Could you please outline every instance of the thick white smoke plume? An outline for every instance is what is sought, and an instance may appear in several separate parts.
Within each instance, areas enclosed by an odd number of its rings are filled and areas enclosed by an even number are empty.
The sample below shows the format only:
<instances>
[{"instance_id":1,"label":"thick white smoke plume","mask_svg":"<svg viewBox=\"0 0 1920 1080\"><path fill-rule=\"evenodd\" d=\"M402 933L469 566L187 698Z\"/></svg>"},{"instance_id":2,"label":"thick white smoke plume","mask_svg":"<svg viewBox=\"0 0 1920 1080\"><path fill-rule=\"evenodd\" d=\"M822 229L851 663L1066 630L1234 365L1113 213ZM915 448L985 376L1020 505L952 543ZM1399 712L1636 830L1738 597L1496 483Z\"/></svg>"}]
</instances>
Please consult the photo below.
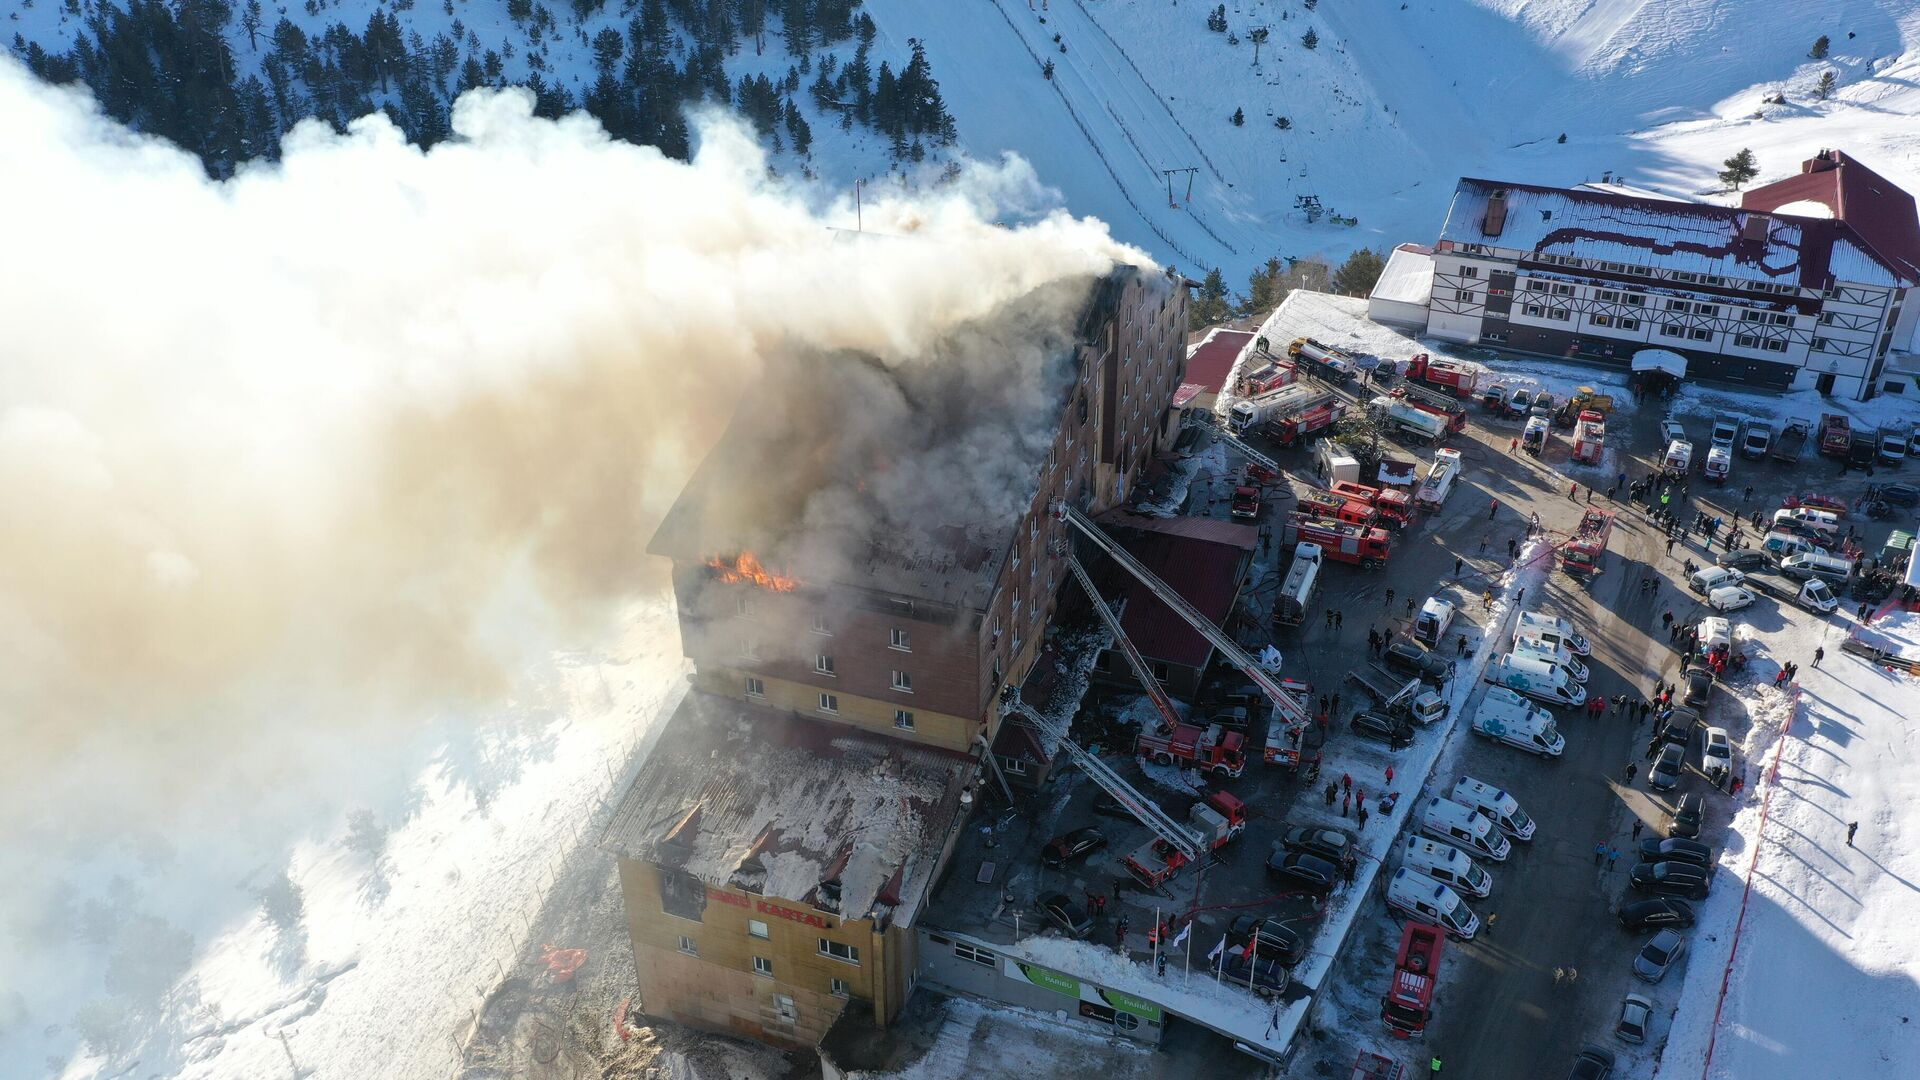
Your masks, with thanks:
<instances>
[{"instance_id":1,"label":"thick white smoke plume","mask_svg":"<svg viewBox=\"0 0 1920 1080\"><path fill-rule=\"evenodd\" d=\"M1023 164L1009 162L917 196L867 189L864 237L853 235L854 208L773 181L752 139L718 118L701 123L694 165L609 140L590 119L536 120L524 93L471 93L454 110L455 139L424 153L375 116L341 137L314 125L293 131L280 164L212 184L191 157L104 120L81 91L45 87L0 56L0 236L0 819L0 1038L66 1019L34 987L137 993L140 980L85 970L102 960L69 932L101 866L120 864L155 904L232 903L235 884L196 851L244 842L267 864L319 806L349 808L364 785L393 782L385 754L417 751L420 717L482 710L508 693L524 659L596 634L612 608L664 580L642 551L655 523L750 387L789 382L790 364L855 364L839 387L886 386L873 372L912 371L920 389L1026 399L1046 388L1033 351L954 346L1007 309L1055 294L1075 301L1115 261L1145 263L1096 223L1040 212L1048 199ZM910 400L807 406L830 422L912 421ZM981 376L923 367L993 353ZM1058 342L1075 313L1065 298L1047 309ZM58 963L83 975L40 984L31 975Z\"/></svg>"}]
</instances>

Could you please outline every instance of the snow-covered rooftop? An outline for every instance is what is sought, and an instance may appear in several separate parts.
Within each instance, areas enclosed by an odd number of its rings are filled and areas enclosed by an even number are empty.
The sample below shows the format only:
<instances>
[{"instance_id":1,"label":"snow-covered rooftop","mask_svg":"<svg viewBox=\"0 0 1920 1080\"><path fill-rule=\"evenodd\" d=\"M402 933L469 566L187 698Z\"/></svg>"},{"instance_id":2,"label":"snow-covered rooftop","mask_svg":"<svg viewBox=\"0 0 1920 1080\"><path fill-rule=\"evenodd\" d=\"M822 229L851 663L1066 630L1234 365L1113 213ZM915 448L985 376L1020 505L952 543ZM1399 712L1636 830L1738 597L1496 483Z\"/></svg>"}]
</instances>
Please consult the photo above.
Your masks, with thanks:
<instances>
[{"instance_id":1,"label":"snow-covered rooftop","mask_svg":"<svg viewBox=\"0 0 1920 1080\"><path fill-rule=\"evenodd\" d=\"M1400 245L1391 253L1371 296L1375 299L1425 306L1428 302L1432 292L1433 266L1431 253L1411 245Z\"/></svg>"},{"instance_id":2,"label":"snow-covered rooftop","mask_svg":"<svg viewBox=\"0 0 1920 1080\"><path fill-rule=\"evenodd\" d=\"M1647 266L1743 281L1760 281L1823 289L1833 280L1888 287L1903 283L1902 274L1859 242L1846 222L1764 213L1708 204L1649 199L1589 189L1565 189L1462 178L1441 234L1442 242L1483 245L1634 266Z\"/></svg>"},{"instance_id":3,"label":"snow-covered rooftop","mask_svg":"<svg viewBox=\"0 0 1920 1080\"><path fill-rule=\"evenodd\" d=\"M892 917L910 923L935 873L943 844L961 809L960 795L975 772L971 758L693 692L683 703L610 820L601 845L619 855L683 871L709 884L795 901L851 919Z\"/></svg>"}]
</instances>

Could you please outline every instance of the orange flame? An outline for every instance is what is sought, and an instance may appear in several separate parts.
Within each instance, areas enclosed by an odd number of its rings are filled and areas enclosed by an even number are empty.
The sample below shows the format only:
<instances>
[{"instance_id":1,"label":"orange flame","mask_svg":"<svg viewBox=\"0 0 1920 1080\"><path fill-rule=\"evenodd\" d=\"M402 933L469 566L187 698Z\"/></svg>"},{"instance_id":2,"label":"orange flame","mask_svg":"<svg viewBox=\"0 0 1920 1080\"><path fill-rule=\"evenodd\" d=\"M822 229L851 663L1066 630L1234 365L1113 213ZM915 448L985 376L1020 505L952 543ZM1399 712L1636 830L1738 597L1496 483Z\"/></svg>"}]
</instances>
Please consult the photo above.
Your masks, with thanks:
<instances>
[{"instance_id":1,"label":"orange flame","mask_svg":"<svg viewBox=\"0 0 1920 1080\"><path fill-rule=\"evenodd\" d=\"M716 557L708 560L707 565L716 571L719 580L728 583L747 583L778 593L794 592L800 584L797 579L768 571L756 556L749 552L742 552L730 563L724 558Z\"/></svg>"}]
</instances>

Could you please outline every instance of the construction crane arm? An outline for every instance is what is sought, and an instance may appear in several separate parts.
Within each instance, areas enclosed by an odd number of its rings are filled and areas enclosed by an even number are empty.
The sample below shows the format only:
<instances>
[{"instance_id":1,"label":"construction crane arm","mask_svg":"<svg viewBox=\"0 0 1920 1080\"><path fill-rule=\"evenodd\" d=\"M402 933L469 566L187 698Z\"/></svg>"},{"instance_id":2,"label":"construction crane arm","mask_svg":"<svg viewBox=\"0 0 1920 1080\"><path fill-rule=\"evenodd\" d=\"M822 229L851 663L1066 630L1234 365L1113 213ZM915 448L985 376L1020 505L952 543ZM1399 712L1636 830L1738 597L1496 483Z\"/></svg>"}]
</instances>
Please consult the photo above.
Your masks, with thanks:
<instances>
[{"instance_id":1,"label":"construction crane arm","mask_svg":"<svg viewBox=\"0 0 1920 1080\"><path fill-rule=\"evenodd\" d=\"M1107 605L1096 588L1088 572L1072 553L1069 546L1062 545L1068 549L1061 552L1067 560L1069 568L1087 594L1096 612L1110 632L1146 693L1170 728L1180 726L1184 721L1154 676L1144 657L1124 632L1118 617Z\"/></svg>"},{"instance_id":2,"label":"construction crane arm","mask_svg":"<svg viewBox=\"0 0 1920 1080\"><path fill-rule=\"evenodd\" d=\"M1185 415L1191 418L1188 422L1210 429L1214 435L1246 457L1251 462L1277 475L1283 471L1276 461L1256 450L1233 434L1217 416L1204 410L1188 409Z\"/></svg>"}]
</instances>

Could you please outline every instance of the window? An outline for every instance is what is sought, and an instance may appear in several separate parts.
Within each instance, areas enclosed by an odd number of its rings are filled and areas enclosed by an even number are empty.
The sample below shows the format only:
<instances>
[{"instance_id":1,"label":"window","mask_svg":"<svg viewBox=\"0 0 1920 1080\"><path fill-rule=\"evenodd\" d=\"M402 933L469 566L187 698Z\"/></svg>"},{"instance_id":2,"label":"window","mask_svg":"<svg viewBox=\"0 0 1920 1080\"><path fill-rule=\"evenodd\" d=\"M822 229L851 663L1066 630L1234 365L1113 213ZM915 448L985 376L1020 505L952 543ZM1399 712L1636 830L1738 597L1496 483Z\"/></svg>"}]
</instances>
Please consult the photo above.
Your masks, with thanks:
<instances>
[{"instance_id":1,"label":"window","mask_svg":"<svg viewBox=\"0 0 1920 1080\"><path fill-rule=\"evenodd\" d=\"M1537 279L1528 279L1526 286L1529 290L1540 292L1545 292L1549 290L1549 285L1546 281Z\"/></svg>"},{"instance_id":2,"label":"window","mask_svg":"<svg viewBox=\"0 0 1920 1080\"><path fill-rule=\"evenodd\" d=\"M660 883L662 910L666 914L696 922L702 922L707 899L706 886L700 879L680 871L662 868L660 872Z\"/></svg>"},{"instance_id":3,"label":"window","mask_svg":"<svg viewBox=\"0 0 1920 1080\"><path fill-rule=\"evenodd\" d=\"M748 933L750 937L766 940L770 938L769 927L765 921L749 919L748 924Z\"/></svg>"},{"instance_id":4,"label":"window","mask_svg":"<svg viewBox=\"0 0 1920 1080\"><path fill-rule=\"evenodd\" d=\"M1747 310L1741 312L1740 317L1742 322L1760 322L1764 320L1765 316L1760 312Z\"/></svg>"},{"instance_id":5,"label":"window","mask_svg":"<svg viewBox=\"0 0 1920 1080\"><path fill-rule=\"evenodd\" d=\"M1642 294L1625 294L1624 303L1630 306L1644 306L1645 298Z\"/></svg>"},{"instance_id":6,"label":"window","mask_svg":"<svg viewBox=\"0 0 1920 1080\"><path fill-rule=\"evenodd\" d=\"M831 676L836 674L834 658L829 654L816 654L814 670L818 673Z\"/></svg>"},{"instance_id":7,"label":"window","mask_svg":"<svg viewBox=\"0 0 1920 1080\"><path fill-rule=\"evenodd\" d=\"M1735 343L1738 347L1747 348L1759 348L1760 344L1759 337L1752 335L1743 334L1735 336Z\"/></svg>"},{"instance_id":8,"label":"window","mask_svg":"<svg viewBox=\"0 0 1920 1080\"><path fill-rule=\"evenodd\" d=\"M1530 317L1544 317L1545 309L1540 305L1529 304L1524 306L1524 314Z\"/></svg>"},{"instance_id":9,"label":"window","mask_svg":"<svg viewBox=\"0 0 1920 1080\"><path fill-rule=\"evenodd\" d=\"M735 597L735 611L737 617L750 618L754 613L754 598L748 595L742 594Z\"/></svg>"},{"instance_id":10,"label":"window","mask_svg":"<svg viewBox=\"0 0 1920 1080\"><path fill-rule=\"evenodd\" d=\"M1834 313L1830 312L1821 313L1819 320L1819 324L1825 326L1834 324Z\"/></svg>"},{"instance_id":11,"label":"window","mask_svg":"<svg viewBox=\"0 0 1920 1080\"><path fill-rule=\"evenodd\" d=\"M963 942L955 942L954 947L954 953L958 958L988 967L996 967L998 962L995 954Z\"/></svg>"},{"instance_id":12,"label":"window","mask_svg":"<svg viewBox=\"0 0 1920 1080\"><path fill-rule=\"evenodd\" d=\"M1025 776L1028 770L1026 761L1022 759L1004 757L1000 759L1003 771L1010 775Z\"/></svg>"},{"instance_id":13,"label":"window","mask_svg":"<svg viewBox=\"0 0 1920 1080\"><path fill-rule=\"evenodd\" d=\"M1631 318L1619 318L1616 324L1618 328L1624 331L1634 331L1640 328L1640 320Z\"/></svg>"},{"instance_id":14,"label":"window","mask_svg":"<svg viewBox=\"0 0 1920 1080\"><path fill-rule=\"evenodd\" d=\"M828 714L838 714L837 695L828 693L819 693L819 711Z\"/></svg>"},{"instance_id":15,"label":"window","mask_svg":"<svg viewBox=\"0 0 1920 1080\"><path fill-rule=\"evenodd\" d=\"M1470 302L1474 300L1476 295L1472 290L1458 290L1456 293L1456 300Z\"/></svg>"},{"instance_id":16,"label":"window","mask_svg":"<svg viewBox=\"0 0 1920 1080\"><path fill-rule=\"evenodd\" d=\"M1684 337L1686 333L1685 329L1682 325L1668 323L1661 326L1661 332L1663 336L1674 337Z\"/></svg>"},{"instance_id":17,"label":"window","mask_svg":"<svg viewBox=\"0 0 1920 1080\"><path fill-rule=\"evenodd\" d=\"M746 677L745 682L745 693L751 697L765 697L765 692L763 681L756 677Z\"/></svg>"},{"instance_id":18,"label":"window","mask_svg":"<svg viewBox=\"0 0 1920 1080\"><path fill-rule=\"evenodd\" d=\"M828 636L832 635L831 627L826 614L822 612L815 612L812 617L812 633Z\"/></svg>"},{"instance_id":19,"label":"window","mask_svg":"<svg viewBox=\"0 0 1920 1080\"><path fill-rule=\"evenodd\" d=\"M742 638L740 645L741 657L752 660L757 660L760 656L757 638L750 636Z\"/></svg>"},{"instance_id":20,"label":"window","mask_svg":"<svg viewBox=\"0 0 1920 1080\"><path fill-rule=\"evenodd\" d=\"M1603 301L1616 302L1620 300L1620 292L1609 290L1599 290L1597 293L1597 298Z\"/></svg>"},{"instance_id":21,"label":"window","mask_svg":"<svg viewBox=\"0 0 1920 1080\"><path fill-rule=\"evenodd\" d=\"M1593 315L1590 320L1593 325L1605 327L1613 325L1613 317L1606 315Z\"/></svg>"},{"instance_id":22,"label":"window","mask_svg":"<svg viewBox=\"0 0 1920 1080\"><path fill-rule=\"evenodd\" d=\"M1717 316L1717 306L1709 304L1696 304L1694 307L1694 312L1699 315L1709 317Z\"/></svg>"},{"instance_id":23,"label":"window","mask_svg":"<svg viewBox=\"0 0 1920 1080\"><path fill-rule=\"evenodd\" d=\"M1702 328L1695 328L1689 332L1689 336L1692 340L1701 341L1709 341L1713 337L1713 333L1710 329Z\"/></svg>"},{"instance_id":24,"label":"window","mask_svg":"<svg viewBox=\"0 0 1920 1080\"><path fill-rule=\"evenodd\" d=\"M859 951L857 947L833 941L826 938L819 938L819 952L823 955L856 965L859 963Z\"/></svg>"},{"instance_id":25,"label":"window","mask_svg":"<svg viewBox=\"0 0 1920 1080\"><path fill-rule=\"evenodd\" d=\"M697 943L691 938L683 935L679 937L679 951L689 955L697 957L699 954Z\"/></svg>"},{"instance_id":26,"label":"window","mask_svg":"<svg viewBox=\"0 0 1920 1080\"><path fill-rule=\"evenodd\" d=\"M893 627L890 631L890 648L902 651L911 652L910 631Z\"/></svg>"},{"instance_id":27,"label":"window","mask_svg":"<svg viewBox=\"0 0 1920 1080\"><path fill-rule=\"evenodd\" d=\"M913 711L896 709L894 713L894 726L898 729L906 731L912 731L916 730Z\"/></svg>"},{"instance_id":28,"label":"window","mask_svg":"<svg viewBox=\"0 0 1920 1080\"><path fill-rule=\"evenodd\" d=\"M1764 342L1763 346L1767 351L1782 352L1787 351L1787 342L1779 339L1771 339Z\"/></svg>"},{"instance_id":29,"label":"window","mask_svg":"<svg viewBox=\"0 0 1920 1080\"><path fill-rule=\"evenodd\" d=\"M1553 287L1553 294L1563 296L1570 296L1574 294L1574 288L1569 284L1555 284Z\"/></svg>"},{"instance_id":30,"label":"window","mask_svg":"<svg viewBox=\"0 0 1920 1080\"><path fill-rule=\"evenodd\" d=\"M1010 611L1017 627L1018 623L1018 617L1022 604L1020 590L1015 590L1012 595Z\"/></svg>"},{"instance_id":31,"label":"window","mask_svg":"<svg viewBox=\"0 0 1920 1080\"><path fill-rule=\"evenodd\" d=\"M1827 351L1829 347L1829 340L1821 336L1814 336L1812 343L1812 349L1816 351Z\"/></svg>"},{"instance_id":32,"label":"window","mask_svg":"<svg viewBox=\"0 0 1920 1080\"><path fill-rule=\"evenodd\" d=\"M1676 271L1673 275L1675 280L1686 282L1695 282L1699 276L1691 272L1682 272Z\"/></svg>"},{"instance_id":33,"label":"window","mask_svg":"<svg viewBox=\"0 0 1920 1080\"><path fill-rule=\"evenodd\" d=\"M787 1025L796 1024L798 1019L797 1007L793 998L789 995L775 994L774 999L780 1023Z\"/></svg>"},{"instance_id":34,"label":"window","mask_svg":"<svg viewBox=\"0 0 1920 1080\"><path fill-rule=\"evenodd\" d=\"M1785 313L1776 313L1771 316L1771 320L1774 325L1791 325L1793 322L1793 315Z\"/></svg>"},{"instance_id":35,"label":"window","mask_svg":"<svg viewBox=\"0 0 1920 1080\"><path fill-rule=\"evenodd\" d=\"M756 956L753 959L753 970L755 974L771 978L773 974L773 964L768 958Z\"/></svg>"},{"instance_id":36,"label":"window","mask_svg":"<svg viewBox=\"0 0 1920 1080\"><path fill-rule=\"evenodd\" d=\"M1667 310L1681 312L1683 313L1688 311L1690 306L1687 301L1669 299L1666 303Z\"/></svg>"},{"instance_id":37,"label":"window","mask_svg":"<svg viewBox=\"0 0 1920 1080\"><path fill-rule=\"evenodd\" d=\"M1477 278L1479 275L1479 268L1471 265L1462 265L1459 271L1460 276L1467 278Z\"/></svg>"},{"instance_id":38,"label":"window","mask_svg":"<svg viewBox=\"0 0 1920 1080\"><path fill-rule=\"evenodd\" d=\"M894 669L891 673L891 688L896 691L907 693L913 692L912 681L910 673Z\"/></svg>"},{"instance_id":39,"label":"window","mask_svg":"<svg viewBox=\"0 0 1920 1080\"><path fill-rule=\"evenodd\" d=\"M1549 317L1555 320L1562 321L1566 321L1570 319L1570 313L1569 309L1563 308L1554 308L1549 310Z\"/></svg>"},{"instance_id":40,"label":"window","mask_svg":"<svg viewBox=\"0 0 1920 1080\"><path fill-rule=\"evenodd\" d=\"M830 981L830 993L835 996L844 997L850 997L850 987L847 981L837 978L832 978Z\"/></svg>"}]
</instances>

